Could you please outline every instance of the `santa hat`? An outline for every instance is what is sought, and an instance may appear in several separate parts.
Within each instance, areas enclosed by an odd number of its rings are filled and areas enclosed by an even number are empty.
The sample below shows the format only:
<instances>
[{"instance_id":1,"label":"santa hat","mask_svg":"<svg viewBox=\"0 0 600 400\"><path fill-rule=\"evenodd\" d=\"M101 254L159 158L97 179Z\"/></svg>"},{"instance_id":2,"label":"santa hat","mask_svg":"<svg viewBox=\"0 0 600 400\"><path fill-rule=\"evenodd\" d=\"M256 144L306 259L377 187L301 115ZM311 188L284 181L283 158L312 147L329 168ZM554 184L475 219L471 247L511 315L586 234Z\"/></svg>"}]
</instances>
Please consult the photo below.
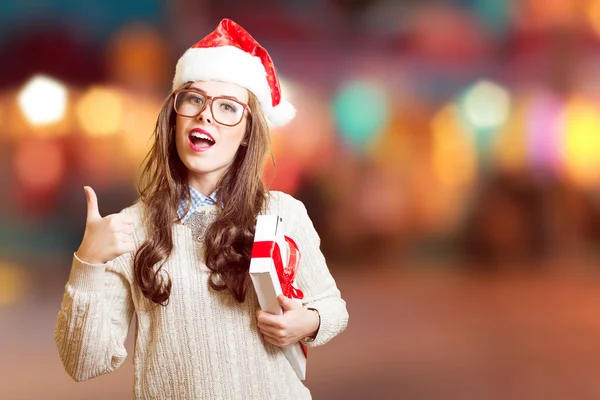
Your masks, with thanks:
<instances>
[{"instance_id":1,"label":"santa hat","mask_svg":"<svg viewBox=\"0 0 600 400\"><path fill-rule=\"evenodd\" d=\"M173 82L173 91L188 81L213 80L236 84L249 90L256 96L264 113L271 124L278 126L284 125L295 117L296 110L290 103L282 99L280 84L272 59L267 52L251 35L235 22L228 19L223 19L214 31L187 50L178 61Z\"/></svg>"}]
</instances>

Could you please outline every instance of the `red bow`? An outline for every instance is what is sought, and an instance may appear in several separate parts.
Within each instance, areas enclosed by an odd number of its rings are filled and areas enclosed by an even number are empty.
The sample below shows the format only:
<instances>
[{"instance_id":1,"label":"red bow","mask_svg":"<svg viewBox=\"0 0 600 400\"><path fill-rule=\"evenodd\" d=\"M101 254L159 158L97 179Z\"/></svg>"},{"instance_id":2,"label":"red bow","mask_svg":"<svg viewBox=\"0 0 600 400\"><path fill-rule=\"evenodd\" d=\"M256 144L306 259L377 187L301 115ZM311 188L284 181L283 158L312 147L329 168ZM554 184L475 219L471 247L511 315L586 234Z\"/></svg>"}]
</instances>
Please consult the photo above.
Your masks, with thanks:
<instances>
[{"instance_id":1,"label":"red bow","mask_svg":"<svg viewBox=\"0 0 600 400\"><path fill-rule=\"evenodd\" d=\"M277 242L273 241L267 241L255 242L252 251L252 258L272 258L274 262L276 271L281 285L283 294L288 298L303 299L304 296L302 291L293 286L295 276L300 259L300 253L297 245L289 236L284 236L290 251L288 261L285 266L281 256L281 250Z\"/></svg>"}]
</instances>

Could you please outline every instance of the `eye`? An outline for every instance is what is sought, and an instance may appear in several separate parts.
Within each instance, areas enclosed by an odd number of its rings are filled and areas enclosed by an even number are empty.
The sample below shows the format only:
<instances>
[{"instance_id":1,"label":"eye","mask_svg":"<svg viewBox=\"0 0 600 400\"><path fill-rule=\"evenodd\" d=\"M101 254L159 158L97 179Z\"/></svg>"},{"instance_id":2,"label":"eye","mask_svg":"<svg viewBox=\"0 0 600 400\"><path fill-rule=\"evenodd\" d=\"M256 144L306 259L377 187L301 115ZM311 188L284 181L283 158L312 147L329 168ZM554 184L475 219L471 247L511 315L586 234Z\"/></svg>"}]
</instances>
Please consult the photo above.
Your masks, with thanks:
<instances>
[{"instance_id":1,"label":"eye","mask_svg":"<svg viewBox=\"0 0 600 400\"><path fill-rule=\"evenodd\" d=\"M201 95L196 93L191 92L187 92L185 98L185 102L196 105L203 105L205 101L205 97Z\"/></svg>"},{"instance_id":2,"label":"eye","mask_svg":"<svg viewBox=\"0 0 600 400\"><path fill-rule=\"evenodd\" d=\"M225 112L227 112L236 113L239 108L239 104L238 106L235 102L223 100L219 102L219 109Z\"/></svg>"}]
</instances>

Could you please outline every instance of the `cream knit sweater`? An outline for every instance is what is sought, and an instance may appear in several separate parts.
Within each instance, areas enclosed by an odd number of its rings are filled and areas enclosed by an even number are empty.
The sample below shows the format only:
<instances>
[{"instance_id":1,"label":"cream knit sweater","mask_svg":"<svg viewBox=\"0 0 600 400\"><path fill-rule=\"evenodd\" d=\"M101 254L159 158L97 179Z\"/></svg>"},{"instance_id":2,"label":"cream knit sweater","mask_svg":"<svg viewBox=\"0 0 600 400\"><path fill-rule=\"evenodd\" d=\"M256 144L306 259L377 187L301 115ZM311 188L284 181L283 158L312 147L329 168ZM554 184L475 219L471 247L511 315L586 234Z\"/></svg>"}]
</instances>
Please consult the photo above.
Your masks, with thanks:
<instances>
[{"instance_id":1,"label":"cream knit sweater","mask_svg":"<svg viewBox=\"0 0 600 400\"><path fill-rule=\"evenodd\" d=\"M55 329L55 341L65 369L74 380L81 381L116 370L123 362L127 354L124 344L134 312L137 318L134 352L134 399L311 399L311 393L298 378L279 348L264 341L256 323L257 299L253 287L249 285L245 302L240 304L227 292L216 292L208 286L209 271L203 261L203 244L192 239L191 231L186 225L176 224L173 228L174 250L165 266L172 280L171 302L165 307L155 305L144 297L134 281L132 259L134 251L105 264L93 265L83 262L75 256ZM271 191L268 214L279 214L286 223L286 234L296 241L301 252L301 261L295 283L304 293L303 306L317 309L321 319L319 331L311 347L322 346L346 328L348 317L347 310L319 248L320 240L302 203L286 193ZM145 231L141 225L142 206L138 203L124 210L135 220L134 240L138 248L145 240ZM310 376L310 353L306 373Z\"/></svg>"}]
</instances>

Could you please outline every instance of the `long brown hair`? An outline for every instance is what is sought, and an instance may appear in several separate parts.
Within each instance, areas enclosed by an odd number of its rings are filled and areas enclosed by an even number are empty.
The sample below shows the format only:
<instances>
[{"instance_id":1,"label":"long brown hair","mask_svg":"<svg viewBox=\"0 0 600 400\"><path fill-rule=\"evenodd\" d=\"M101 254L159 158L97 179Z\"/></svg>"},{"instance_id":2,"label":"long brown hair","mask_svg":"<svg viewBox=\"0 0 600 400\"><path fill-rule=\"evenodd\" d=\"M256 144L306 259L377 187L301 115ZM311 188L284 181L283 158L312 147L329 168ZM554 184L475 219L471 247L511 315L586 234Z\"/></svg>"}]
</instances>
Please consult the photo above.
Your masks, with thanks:
<instances>
[{"instance_id":1,"label":"long brown hair","mask_svg":"<svg viewBox=\"0 0 600 400\"><path fill-rule=\"evenodd\" d=\"M211 288L220 291L228 289L238 302L244 302L256 216L266 208L267 192L261 177L266 155L272 156L269 129L257 98L249 91L249 105L252 115L249 119L245 136L248 146L240 146L231 165L217 184L217 203L224 206L218 210L216 219L207 229L204 240L206 266L211 270L209 281ZM145 158L139 186L140 198L144 208L144 223L147 233L146 239L136 253L134 260L134 279L145 297L157 304L167 305L172 287L171 278L163 279L161 270L173 250L172 226L180 220L176 213L182 199L190 200L187 171L177 152L175 137L175 126L176 116L173 106L174 97L170 95L164 103L159 114L153 136L153 145ZM153 267L159 262L158 268ZM190 83L183 86L190 87Z\"/></svg>"}]
</instances>

